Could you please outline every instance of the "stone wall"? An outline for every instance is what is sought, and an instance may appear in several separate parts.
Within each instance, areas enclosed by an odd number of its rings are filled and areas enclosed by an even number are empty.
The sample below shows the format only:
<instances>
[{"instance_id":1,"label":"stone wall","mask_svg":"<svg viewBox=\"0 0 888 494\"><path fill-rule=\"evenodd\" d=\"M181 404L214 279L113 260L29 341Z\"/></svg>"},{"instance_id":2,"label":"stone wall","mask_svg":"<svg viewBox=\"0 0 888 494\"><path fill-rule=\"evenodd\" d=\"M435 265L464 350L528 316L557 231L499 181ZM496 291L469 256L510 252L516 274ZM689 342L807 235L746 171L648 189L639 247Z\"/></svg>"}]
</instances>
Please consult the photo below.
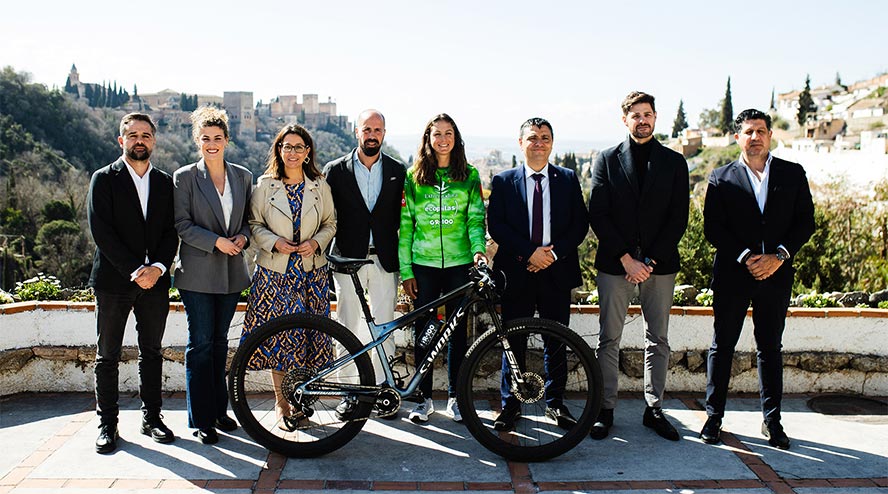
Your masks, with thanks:
<instances>
[{"instance_id":1,"label":"stone wall","mask_svg":"<svg viewBox=\"0 0 888 494\"><path fill-rule=\"evenodd\" d=\"M888 396L888 310L870 309L793 309L789 311L784 338L784 388L787 393L818 392L848 392L872 396ZM95 357L95 325L93 304L60 302L28 302L0 306L0 395L26 391L89 391L93 389L92 365ZM710 308L676 308L670 320L670 344L672 351L667 390L703 392L706 378L705 357L711 339L712 316ZM639 307L631 307L622 341L620 388L627 391L641 391L643 370L643 325ZM179 391L184 389L184 345L187 333L182 304L172 304L165 337L164 390ZM758 386L751 320L748 316L734 359L732 387L733 392L757 392ZM121 368L121 389L130 392L138 388L136 336L132 317L126 333ZM574 306L570 327L594 347L597 341L598 308L593 306ZM238 343L244 308L242 304L233 322L229 337L232 354ZM405 332L395 334L398 353L404 352L412 366L412 349L408 347ZM446 372L435 372L435 389L446 388Z\"/></svg>"}]
</instances>

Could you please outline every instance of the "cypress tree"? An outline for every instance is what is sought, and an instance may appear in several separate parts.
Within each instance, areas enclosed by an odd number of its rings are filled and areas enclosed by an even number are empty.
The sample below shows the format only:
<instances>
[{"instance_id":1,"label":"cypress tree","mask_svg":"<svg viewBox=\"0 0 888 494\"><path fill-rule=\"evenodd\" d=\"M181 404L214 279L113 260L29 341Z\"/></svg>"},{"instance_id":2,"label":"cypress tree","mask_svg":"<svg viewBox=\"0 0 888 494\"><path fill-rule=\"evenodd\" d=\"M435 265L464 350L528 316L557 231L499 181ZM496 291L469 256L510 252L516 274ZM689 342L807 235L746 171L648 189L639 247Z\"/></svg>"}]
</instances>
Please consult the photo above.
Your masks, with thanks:
<instances>
[{"instance_id":1,"label":"cypress tree","mask_svg":"<svg viewBox=\"0 0 888 494\"><path fill-rule=\"evenodd\" d=\"M720 130L726 135L733 131L733 114L731 90L731 80L728 76L726 91L721 112L720 126Z\"/></svg>"},{"instance_id":2,"label":"cypress tree","mask_svg":"<svg viewBox=\"0 0 888 494\"><path fill-rule=\"evenodd\" d=\"M685 111L683 107L683 100L680 100L680 102L675 119L673 125L672 133L671 138L677 138L682 131L688 128L688 124Z\"/></svg>"},{"instance_id":3,"label":"cypress tree","mask_svg":"<svg viewBox=\"0 0 888 494\"><path fill-rule=\"evenodd\" d=\"M816 106L814 103L810 93L810 76L806 75L805 89L801 93L799 96L799 106L797 116L797 121L800 126L804 126L807 119L807 115L816 111Z\"/></svg>"},{"instance_id":4,"label":"cypress tree","mask_svg":"<svg viewBox=\"0 0 888 494\"><path fill-rule=\"evenodd\" d=\"M776 109L775 102L775 94L773 86L771 96L769 109L774 110Z\"/></svg>"},{"instance_id":5,"label":"cypress tree","mask_svg":"<svg viewBox=\"0 0 888 494\"><path fill-rule=\"evenodd\" d=\"M87 102L90 107L95 107L95 97L93 88L91 84L85 84L84 97L86 98Z\"/></svg>"}]
</instances>

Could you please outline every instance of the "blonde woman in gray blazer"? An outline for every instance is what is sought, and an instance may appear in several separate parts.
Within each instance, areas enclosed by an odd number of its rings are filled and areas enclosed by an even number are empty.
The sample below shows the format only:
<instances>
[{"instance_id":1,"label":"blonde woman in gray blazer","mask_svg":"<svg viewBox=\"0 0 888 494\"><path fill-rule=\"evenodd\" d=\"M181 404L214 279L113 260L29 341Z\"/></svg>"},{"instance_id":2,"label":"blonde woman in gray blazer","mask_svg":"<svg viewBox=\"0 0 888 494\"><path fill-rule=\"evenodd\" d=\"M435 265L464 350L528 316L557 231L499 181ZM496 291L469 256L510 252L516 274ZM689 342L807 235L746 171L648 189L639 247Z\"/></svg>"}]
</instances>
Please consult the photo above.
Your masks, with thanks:
<instances>
[{"instance_id":1,"label":"blonde woman in gray blazer","mask_svg":"<svg viewBox=\"0 0 888 494\"><path fill-rule=\"evenodd\" d=\"M330 307L327 262L324 252L336 233L335 211L330 188L317 168L311 135L301 126L293 124L285 127L278 133L269 152L267 167L252 196L250 225L254 241L259 250L245 317L242 339L260 325L273 318L293 313L306 312L329 317ZM309 419L293 410L281 392L282 371L296 366L319 368L333 359L333 349L328 337L312 330L299 329L286 336L278 337L251 357L250 370L271 369L276 398L276 415L279 428L292 432Z\"/></svg>"},{"instance_id":2,"label":"blonde woman in gray blazer","mask_svg":"<svg viewBox=\"0 0 888 494\"><path fill-rule=\"evenodd\" d=\"M178 288L186 311L188 334L185 356L188 427L198 429L193 433L204 445L218 442L217 428L229 432L237 428L236 422L227 415L228 401L225 371L228 348L228 332L241 291L249 286L250 280L243 252L250 239L248 216L253 176L246 168L224 161L224 152L229 140L228 118L225 111L210 107L202 107L192 114L192 132L203 159L179 169L173 174L175 226L181 240L174 275L174 286Z\"/></svg>"}]
</instances>

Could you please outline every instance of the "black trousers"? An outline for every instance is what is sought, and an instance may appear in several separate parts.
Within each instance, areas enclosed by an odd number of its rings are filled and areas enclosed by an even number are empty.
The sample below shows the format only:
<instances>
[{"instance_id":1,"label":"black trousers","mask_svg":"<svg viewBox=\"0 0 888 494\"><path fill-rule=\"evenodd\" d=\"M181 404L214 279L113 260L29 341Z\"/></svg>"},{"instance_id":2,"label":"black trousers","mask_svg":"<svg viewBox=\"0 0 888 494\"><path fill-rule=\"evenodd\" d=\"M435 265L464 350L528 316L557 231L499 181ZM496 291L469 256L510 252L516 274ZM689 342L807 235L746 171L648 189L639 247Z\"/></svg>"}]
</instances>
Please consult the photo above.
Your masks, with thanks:
<instances>
[{"instance_id":1,"label":"black trousers","mask_svg":"<svg viewBox=\"0 0 888 494\"><path fill-rule=\"evenodd\" d=\"M413 269L418 291L414 306L419 307L434 300L448 292L461 286L469 281L469 271L471 264L462 265L445 268L437 268L413 264ZM461 365L467 350L467 316L457 326L451 335L447 353L448 365L448 397L456 397L455 386ZM427 319L419 319L415 326L415 340L414 345L415 361L418 365L426 356L428 349L422 349L419 344L418 339L428 321ZM425 399L431 399L433 386L433 370L431 367L420 384L419 388ZM454 313L459 300L446 304L446 312L448 318Z\"/></svg>"},{"instance_id":2,"label":"black trousers","mask_svg":"<svg viewBox=\"0 0 888 494\"><path fill-rule=\"evenodd\" d=\"M162 362L161 343L169 310L169 294L166 288L155 287L145 291L133 283L131 288L124 291L109 291L96 289L97 346L95 368L95 389L98 415L102 424L117 424L119 411L118 400L119 362L127 319L131 311L135 314L139 353L138 365L139 371L139 391L143 413L152 414L160 413L161 405Z\"/></svg>"},{"instance_id":3,"label":"black trousers","mask_svg":"<svg viewBox=\"0 0 888 494\"><path fill-rule=\"evenodd\" d=\"M523 286L508 286L501 300L502 318L504 323L514 319L532 317L535 312L539 312L539 317L559 322L567 326L570 318L570 290L557 287L550 272L543 271L527 274L527 283ZM567 376L565 347L561 344L549 344L548 338L544 338L544 365L546 373L545 391L547 405L552 408L562 405ZM508 404L517 405L517 399L511 395L508 379L508 363L504 354L502 362L501 403L504 408ZM523 338L509 338L509 344L519 363L524 364L528 340Z\"/></svg>"},{"instance_id":4,"label":"black trousers","mask_svg":"<svg viewBox=\"0 0 888 494\"><path fill-rule=\"evenodd\" d=\"M753 309L752 316L756 346L761 406L765 421L780 420L783 380L782 337L792 287L784 281L768 279L754 284L753 288L746 292L732 293L725 289L713 290L714 334L707 362L707 378L706 410L709 417L721 418L724 414L734 352L750 303Z\"/></svg>"}]
</instances>

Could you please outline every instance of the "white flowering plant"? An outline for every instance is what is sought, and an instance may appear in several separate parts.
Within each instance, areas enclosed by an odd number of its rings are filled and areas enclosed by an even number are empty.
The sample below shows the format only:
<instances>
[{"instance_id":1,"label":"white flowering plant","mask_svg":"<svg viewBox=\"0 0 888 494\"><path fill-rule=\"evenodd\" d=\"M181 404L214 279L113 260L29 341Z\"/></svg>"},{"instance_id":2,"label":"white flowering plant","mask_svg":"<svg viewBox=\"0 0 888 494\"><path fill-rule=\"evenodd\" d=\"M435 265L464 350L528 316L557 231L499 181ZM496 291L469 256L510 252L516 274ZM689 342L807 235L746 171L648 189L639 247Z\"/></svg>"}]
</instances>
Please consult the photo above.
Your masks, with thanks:
<instances>
[{"instance_id":1,"label":"white flowering plant","mask_svg":"<svg viewBox=\"0 0 888 494\"><path fill-rule=\"evenodd\" d=\"M58 300L61 294L61 282L54 276L50 275L48 276L41 272L34 277L22 282L17 282L14 291L15 296L22 301L39 300Z\"/></svg>"}]
</instances>

